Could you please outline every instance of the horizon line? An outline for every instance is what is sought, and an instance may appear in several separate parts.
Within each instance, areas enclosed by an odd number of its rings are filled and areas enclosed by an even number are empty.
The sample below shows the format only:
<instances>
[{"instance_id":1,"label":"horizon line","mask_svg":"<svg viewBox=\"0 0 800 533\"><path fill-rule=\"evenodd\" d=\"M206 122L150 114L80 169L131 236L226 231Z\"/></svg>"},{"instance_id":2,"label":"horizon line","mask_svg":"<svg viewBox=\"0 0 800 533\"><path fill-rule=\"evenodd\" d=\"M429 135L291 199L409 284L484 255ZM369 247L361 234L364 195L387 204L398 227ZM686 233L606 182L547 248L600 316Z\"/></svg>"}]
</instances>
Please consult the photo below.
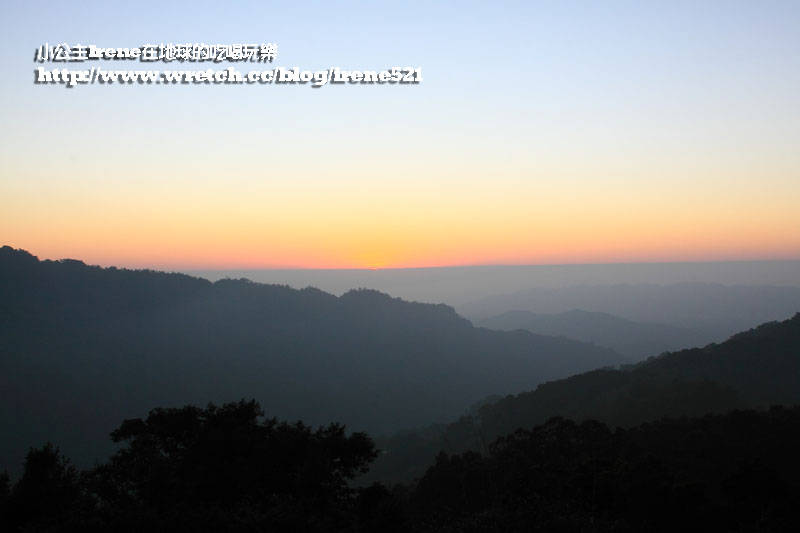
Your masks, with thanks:
<instances>
[{"instance_id":1,"label":"horizon line","mask_svg":"<svg viewBox=\"0 0 800 533\"><path fill-rule=\"evenodd\" d=\"M42 257L24 248L18 248L8 244L2 244L0 248L5 247L25 252L42 261L78 260L90 266L136 269L159 270L173 272L227 272L260 271L362 271L367 272L378 271L421 270L454 269L560 267L598 266L613 266L682 265L742 264L763 263L793 263L800 262L800 256L789 258L758 258L724 259L641 261L631 260L586 262L523 263L486 263L464 264L448 264L421 266L353 267L309 267L286 265L288 266L248 266L232 267L210 266L177 266L169 265L147 266L137 262L136 266L125 266L124 261L117 263L90 263L78 257Z\"/></svg>"}]
</instances>

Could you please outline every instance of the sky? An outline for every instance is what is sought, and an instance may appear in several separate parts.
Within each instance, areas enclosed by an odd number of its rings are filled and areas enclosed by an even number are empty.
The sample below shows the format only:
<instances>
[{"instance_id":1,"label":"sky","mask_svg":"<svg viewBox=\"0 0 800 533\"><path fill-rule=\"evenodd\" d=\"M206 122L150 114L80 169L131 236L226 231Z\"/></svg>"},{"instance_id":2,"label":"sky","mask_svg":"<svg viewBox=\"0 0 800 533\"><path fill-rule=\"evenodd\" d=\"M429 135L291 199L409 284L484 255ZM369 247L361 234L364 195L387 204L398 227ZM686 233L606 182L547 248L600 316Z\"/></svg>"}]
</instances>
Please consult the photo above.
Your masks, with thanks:
<instances>
[{"instance_id":1,"label":"sky","mask_svg":"<svg viewBox=\"0 0 800 533\"><path fill-rule=\"evenodd\" d=\"M78 258L92 264L165 269L390 268L437 266L772 260L800 260L800 2L685 1L369 2L3 2L0 23L4 78L0 84L0 243L27 250L42 258ZM134 48L149 43L276 43L279 51L272 65L97 62L78 64L113 69L273 68L383 70L396 66L422 68L423 82L416 85L118 85L38 85L33 70L64 65L33 62L39 45L62 43Z\"/></svg>"}]
</instances>

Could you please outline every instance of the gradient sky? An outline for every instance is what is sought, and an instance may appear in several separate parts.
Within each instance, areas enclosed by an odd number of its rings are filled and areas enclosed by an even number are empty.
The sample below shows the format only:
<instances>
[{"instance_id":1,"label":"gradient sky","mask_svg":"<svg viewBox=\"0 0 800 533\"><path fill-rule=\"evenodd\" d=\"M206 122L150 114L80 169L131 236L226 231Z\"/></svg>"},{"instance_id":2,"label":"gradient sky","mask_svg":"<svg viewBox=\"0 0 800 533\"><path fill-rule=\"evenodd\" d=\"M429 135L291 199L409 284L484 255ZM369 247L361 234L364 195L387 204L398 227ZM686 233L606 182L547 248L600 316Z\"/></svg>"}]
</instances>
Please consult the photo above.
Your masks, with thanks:
<instances>
[{"instance_id":1,"label":"gradient sky","mask_svg":"<svg viewBox=\"0 0 800 533\"><path fill-rule=\"evenodd\" d=\"M95 264L159 268L343 268L489 264L543 264L800 258L800 1L416 2L3 2L0 26L4 69L0 92L0 243L23 248L43 258L76 257ZM34 86L34 50L45 42L132 48L149 43L278 43L278 56L271 66L381 70L396 66L422 66L424 81L420 86L140 86ZM104 68L144 68L139 62L101 62ZM149 63L148 69L182 68L175 64Z\"/></svg>"}]
</instances>

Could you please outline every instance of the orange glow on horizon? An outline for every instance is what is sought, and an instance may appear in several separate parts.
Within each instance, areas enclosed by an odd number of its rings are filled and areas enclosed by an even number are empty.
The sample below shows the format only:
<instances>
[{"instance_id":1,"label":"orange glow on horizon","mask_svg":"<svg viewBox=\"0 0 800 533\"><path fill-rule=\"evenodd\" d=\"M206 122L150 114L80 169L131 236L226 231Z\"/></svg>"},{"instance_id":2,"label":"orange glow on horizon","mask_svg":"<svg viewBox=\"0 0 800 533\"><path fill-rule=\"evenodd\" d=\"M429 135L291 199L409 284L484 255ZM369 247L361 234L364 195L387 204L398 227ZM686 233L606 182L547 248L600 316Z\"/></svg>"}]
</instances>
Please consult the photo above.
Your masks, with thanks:
<instances>
[{"instance_id":1,"label":"orange glow on horizon","mask_svg":"<svg viewBox=\"0 0 800 533\"><path fill-rule=\"evenodd\" d=\"M66 183L42 195L30 182L21 180L12 186L15 200L0 212L0 243L23 249L43 258L77 258L89 264L167 270L336 269L420 268L480 265L536 265L767 260L800 259L800 217L795 204L795 184L786 180L785 189L698 191L690 195L678 190L651 188L649 183L598 181L579 187L567 182L542 186L535 178L507 188L486 184L463 186L473 176L467 175L427 187L422 195L399 179L396 188L361 189L350 197L324 186L303 192L284 190L280 202L277 193L254 190L218 193L216 188L194 188L189 196L179 187L164 186L155 197L137 189L125 190L97 181L96 186L110 188L85 198Z\"/></svg>"},{"instance_id":2,"label":"orange glow on horizon","mask_svg":"<svg viewBox=\"0 0 800 533\"><path fill-rule=\"evenodd\" d=\"M42 259L77 259L89 264L127 268L143 268L159 270L240 270L281 269L361 269L375 271L389 269L485 266L656 263L793 260L800 260L800 251L784 250L776 243L766 242L747 246L735 246L725 243L710 247L702 243L681 247L638 246L621 243L603 246L587 246L583 249L572 249L566 246L539 249L535 252L504 250L498 247L486 246L484 250L446 249L427 257L410 252L406 255L388 253L388 249L379 249L372 253L361 253L350 259L343 255L325 257L322 253L298 253L280 261L266 252L250 252L233 250L227 247L196 249L167 249L159 247L149 249L104 249L100 252L90 245L75 246L68 252L68 246L33 246L17 243L5 243L15 248L23 249Z\"/></svg>"}]
</instances>

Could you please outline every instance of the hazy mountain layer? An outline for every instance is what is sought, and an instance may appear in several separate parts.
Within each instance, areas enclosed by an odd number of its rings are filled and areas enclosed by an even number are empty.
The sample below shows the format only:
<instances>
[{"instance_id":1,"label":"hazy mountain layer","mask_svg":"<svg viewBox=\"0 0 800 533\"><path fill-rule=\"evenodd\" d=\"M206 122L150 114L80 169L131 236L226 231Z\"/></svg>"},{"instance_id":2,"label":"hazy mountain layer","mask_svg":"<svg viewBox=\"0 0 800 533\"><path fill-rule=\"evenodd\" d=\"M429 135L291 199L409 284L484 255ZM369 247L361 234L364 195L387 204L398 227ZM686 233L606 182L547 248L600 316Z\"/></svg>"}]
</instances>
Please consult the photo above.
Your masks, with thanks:
<instances>
[{"instance_id":1,"label":"hazy mountain layer","mask_svg":"<svg viewBox=\"0 0 800 533\"><path fill-rule=\"evenodd\" d=\"M606 313L573 310L564 313L552 314L544 314L525 311L509 311L474 323L491 329L506 330L524 329L537 334L560 336L611 348L635 361L666 352L705 345L713 340L710 336L685 328L656 323L638 322L617 317Z\"/></svg>"},{"instance_id":2,"label":"hazy mountain layer","mask_svg":"<svg viewBox=\"0 0 800 533\"><path fill-rule=\"evenodd\" d=\"M124 418L138 416L154 405L173 406L256 398L270 415L317 424L339 421L356 431L386 432L454 418L478 398L529 389L540 382L623 361L614 351L582 343L523 332L499 332L474 327L448 306L410 303L373 291L353 291L337 297L315 289L300 290L239 280L209 281L178 274L91 267L77 261L40 261L26 252L0 248L0 408L0 465L18 465L28 447L52 440L80 464L108 453L106 435Z\"/></svg>"},{"instance_id":3,"label":"hazy mountain layer","mask_svg":"<svg viewBox=\"0 0 800 533\"><path fill-rule=\"evenodd\" d=\"M494 295L505 294L536 287L556 288L583 285L597 286L627 284L719 283L729 285L764 285L800 287L800 261L735 261L729 262L575 264L559 265L471 266L416 268L344 269L289 269L223 270L219 271L197 270L184 272L215 281L225 278L245 278L258 282L272 284L284 284L297 288L312 286L334 294L340 295L355 287L371 288L407 300L431 303L444 303L457 307ZM503 308L491 314L496 314L513 308Z\"/></svg>"},{"instance_id":4,"label":"hazy mountain layer","mask_svg":"<svg viewBox=\"0 0 800 533\"><path fill-rule=\"evenodd\" d=\"M513 310L550 314L563 313L576 309L606 313L637 322L651 322L691 329L700 334L702 338L720 342L739 331L745 330L766 322L787 319L800 309L800 287L780 286L732 286L708 283L681 283L672 285L630 285L576 286L553 289L540 288L493 296L457 307L458 312L470 320L479 321Z\"/></svg>"}]
</instances>

